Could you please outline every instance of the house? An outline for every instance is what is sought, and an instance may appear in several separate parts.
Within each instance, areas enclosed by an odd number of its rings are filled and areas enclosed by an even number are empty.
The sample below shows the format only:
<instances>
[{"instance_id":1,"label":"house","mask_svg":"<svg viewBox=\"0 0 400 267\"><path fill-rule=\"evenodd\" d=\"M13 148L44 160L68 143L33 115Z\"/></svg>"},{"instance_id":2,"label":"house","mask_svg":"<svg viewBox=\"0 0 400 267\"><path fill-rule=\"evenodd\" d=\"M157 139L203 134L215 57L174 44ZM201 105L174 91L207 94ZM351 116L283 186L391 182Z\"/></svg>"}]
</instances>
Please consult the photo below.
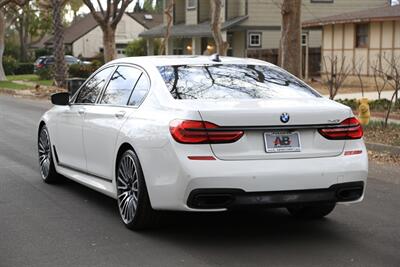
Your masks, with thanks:
<instances>
[{"instance_id":1,"label":"house","mask_svg":"<svg viewBox=\"0 0 400 267\"><path fill-rule=\"evenodd\" d=\"M386 70L389 65L390 58L398 58L400 61L400 5L397 6L369 9L341 14L303 22L304 29L322 29L322 54L323 60L327 61L336 58L341 66L343 59L345 68L352 68L355 66L361 70L361 74L367 76L372 76L375 69L381 67ZM325 64L321 64L324 72L329 72L331 68L327 64L327 70L324 69Z\"/></svg>"},{"instance_id":2,"label":"house","mask_svg":"<svg viewBox=\"0 0 400 267\"><path fill-rule=\"evenodd\" d=\"M277 63L277 58L281 32L281 19L280 0L222 0L223 4L222 13L222 32L229 45L228 55L240 57L254 57ZM210 28L210 0L175 0L175 5L173 9L173 23L171 37L166 48L166 54L209 54L215 52L215 47ZM360 6L373 8L388 5L388 0L302 0L302 20L308 20L349 11L358 10ZM314 60L317 64L310 62L310 66L319 65L321 41L321 29L310 29L303 32L303 46L309 47L310 58ZM148 47L152 48L152 39L165 37L167 19L164 14L164 25L157 26L138 35L149 40ZM165 8L171 0L164 0ZM316 53L316 58L311 56Z\"/></svg>"},{"instance_id":3,"label":"house","mask_svg":"<svg viewBox=\"0 0 400 267\"><path fill-rule=\"evenodd\" d=\"M98 53L103 51L103 33L100 27L92 15L90 13L72 23L72 25L65 29L64 36L64 40L66 52L77 57L90 58L95 57ZM127 43L138 38L139 33L152 28L162 23L162 14L130 13L125 13L117 26L116 33L116 41L117 57L124 57L125 48ZM52 46L52 37L44 43L48 46Z\"/></svg>"}]
</instances>

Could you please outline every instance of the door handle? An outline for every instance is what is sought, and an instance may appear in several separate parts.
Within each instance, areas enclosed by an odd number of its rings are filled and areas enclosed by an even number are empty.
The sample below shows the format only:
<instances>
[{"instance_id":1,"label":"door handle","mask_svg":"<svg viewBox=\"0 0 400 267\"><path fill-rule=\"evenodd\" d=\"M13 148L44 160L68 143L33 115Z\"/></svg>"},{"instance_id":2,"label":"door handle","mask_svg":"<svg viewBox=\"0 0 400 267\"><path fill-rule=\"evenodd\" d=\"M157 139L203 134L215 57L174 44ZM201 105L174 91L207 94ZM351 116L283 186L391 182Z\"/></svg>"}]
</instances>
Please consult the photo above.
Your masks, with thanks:
<instances>
[{"instance_id":1,"label":"door handle","mask_svg":"<svg viewBox=\"0 0 400 267\"><path fill-rule=\"evenodd\" d=\"M120 111L116 113L115 112L115 116L119 119L123 118L125 116L126 112L124 111Z\"/></svg>"},{"instance_id":2,"label":"door handle","mask_svg":"<svg viewBox=\"0 0 400 267\"><path fill-rule=\"evenodd\" d=\"M80 115L84 115L85 113L85 109L82 108L78 110L78 112Z\"/></svg>"}]
</instances>

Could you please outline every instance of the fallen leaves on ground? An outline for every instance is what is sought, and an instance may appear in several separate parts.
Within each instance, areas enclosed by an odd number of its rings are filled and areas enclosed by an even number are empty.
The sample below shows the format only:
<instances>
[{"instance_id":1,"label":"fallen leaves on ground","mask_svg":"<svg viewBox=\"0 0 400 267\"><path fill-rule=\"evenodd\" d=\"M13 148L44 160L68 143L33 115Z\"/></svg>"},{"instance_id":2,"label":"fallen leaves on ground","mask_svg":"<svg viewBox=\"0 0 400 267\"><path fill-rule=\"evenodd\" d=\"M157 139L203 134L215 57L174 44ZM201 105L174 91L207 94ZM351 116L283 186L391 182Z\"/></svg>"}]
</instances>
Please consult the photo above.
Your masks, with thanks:
<instances>
[{"instance_id":1,"label":"fallen leaves on ground","mask_svg":"<svg viewBox=\"0 0 400 267\"><path fill-rule=\"evenodd\" d=\"M380 152L368 150L369 161L373 161L379 164L388 164L400 167L400 156L398 156L391 154L387 152Z\"/></svg>"}]
</instances>

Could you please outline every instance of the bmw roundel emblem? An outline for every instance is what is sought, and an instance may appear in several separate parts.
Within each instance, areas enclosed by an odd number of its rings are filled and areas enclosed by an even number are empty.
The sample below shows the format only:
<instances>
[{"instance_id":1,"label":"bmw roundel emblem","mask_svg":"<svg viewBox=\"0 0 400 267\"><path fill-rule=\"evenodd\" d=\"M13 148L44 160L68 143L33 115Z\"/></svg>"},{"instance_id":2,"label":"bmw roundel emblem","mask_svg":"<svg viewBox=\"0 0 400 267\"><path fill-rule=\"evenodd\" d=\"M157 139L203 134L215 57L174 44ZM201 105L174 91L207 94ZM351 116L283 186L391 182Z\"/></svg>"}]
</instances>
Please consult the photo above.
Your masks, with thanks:
<instances>
[{"instance_id":1,"label":"bmw roundel emblem","mask_svg":"<svg viewBox=\"0 0 400 267\"><path fill-rule=\"evenodd\" d=\"M289 121L290 117L288 113L282 113L280 117L281 122L283 123L287 123Z\"/></svg>"}]
</instances>

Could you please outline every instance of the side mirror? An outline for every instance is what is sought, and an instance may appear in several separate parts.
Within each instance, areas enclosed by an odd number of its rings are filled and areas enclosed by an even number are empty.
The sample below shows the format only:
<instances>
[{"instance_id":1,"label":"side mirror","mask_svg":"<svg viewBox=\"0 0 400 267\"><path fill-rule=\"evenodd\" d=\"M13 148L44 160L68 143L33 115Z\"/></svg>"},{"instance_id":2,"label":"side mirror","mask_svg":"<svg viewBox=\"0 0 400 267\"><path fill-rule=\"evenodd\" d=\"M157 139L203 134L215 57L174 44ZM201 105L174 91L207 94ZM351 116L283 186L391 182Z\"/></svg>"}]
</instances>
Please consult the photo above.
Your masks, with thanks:
<instances>
[{"instance_id":1,"label":"side mirror","mask_svg":"<svg viewBox=\"0 0 400 267\"><path fill-rule=\"evenodd\" d=\"M70 95L70 94L66 92L62 92L60 93L56 93L51 95L51 100L52 104L57 105L69 105Z\"/></svg>"}]
</instances>

